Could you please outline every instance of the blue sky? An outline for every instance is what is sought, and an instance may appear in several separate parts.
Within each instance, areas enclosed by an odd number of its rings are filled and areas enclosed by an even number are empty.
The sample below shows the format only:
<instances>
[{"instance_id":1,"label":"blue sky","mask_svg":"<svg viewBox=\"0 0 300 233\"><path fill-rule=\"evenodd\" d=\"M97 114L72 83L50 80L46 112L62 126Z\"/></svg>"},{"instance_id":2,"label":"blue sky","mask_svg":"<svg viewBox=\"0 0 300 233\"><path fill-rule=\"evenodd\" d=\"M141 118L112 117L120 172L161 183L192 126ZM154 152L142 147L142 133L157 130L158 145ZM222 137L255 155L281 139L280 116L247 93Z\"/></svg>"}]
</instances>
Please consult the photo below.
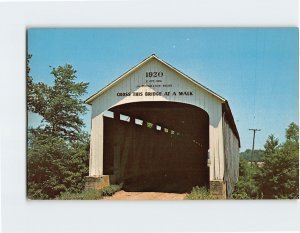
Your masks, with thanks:
<instances>
[{"instance_id":1,"label":"blue sky","mask_svg":"<svg viewBox=\"0 0 300 233\"><path fill-rule=\"evenodd\" d=\"M31 75L35 81L41 81L51 84L53 79L50 73L50 66L55 67L59 65L72 64L77 71L78 81L84 81L90 83L85 99L112 81L145 58L154 53L159 57L228 100L235 119L241 140L241 151L252 147L252 133L248 128L258 128L262 129L256 136L256 148L262 148L268 135L273 134L283 142L285 134L285 128L292 122L298 123L298 28L235 28L229 29L221 28L207 29L203 28L167 29L94 29L28 29L28 51L33 55L30 63L31 69ZM28 114L29 125L35 126L40 123L40 118L33 114ZM90 131L90 111L83 117L86 124L86 130Z\"/></svg>"}]
</instances>

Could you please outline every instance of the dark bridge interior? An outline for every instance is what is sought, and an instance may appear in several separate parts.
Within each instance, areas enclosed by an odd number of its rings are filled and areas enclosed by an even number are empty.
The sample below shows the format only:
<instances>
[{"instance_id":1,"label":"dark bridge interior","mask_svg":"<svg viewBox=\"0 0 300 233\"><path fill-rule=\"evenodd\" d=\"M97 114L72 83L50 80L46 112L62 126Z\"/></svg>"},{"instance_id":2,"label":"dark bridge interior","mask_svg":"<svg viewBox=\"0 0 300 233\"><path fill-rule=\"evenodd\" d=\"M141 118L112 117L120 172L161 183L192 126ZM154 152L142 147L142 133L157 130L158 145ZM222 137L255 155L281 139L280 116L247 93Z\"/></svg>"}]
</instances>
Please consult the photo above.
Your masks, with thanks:
<instances>
[{"instance_id":1,"label":"dark bridge interior","mask_svg":"<svg viewBox=\"0 0 300 233\"><path fill-rule=\"evenodd\" d=\"M148 191L175 192L179 193L188 192L195 186L207 186L209 181L209 173L207 165L207 158L209 143L209 118L207 113L203 110L194 106L182 103L168 102L135 102L114 107L108 110L114 113L114 118L104 117L104 174L109 175L117 183L123 183L124 190L129 191Z\"/></svg>"}]
</instances>

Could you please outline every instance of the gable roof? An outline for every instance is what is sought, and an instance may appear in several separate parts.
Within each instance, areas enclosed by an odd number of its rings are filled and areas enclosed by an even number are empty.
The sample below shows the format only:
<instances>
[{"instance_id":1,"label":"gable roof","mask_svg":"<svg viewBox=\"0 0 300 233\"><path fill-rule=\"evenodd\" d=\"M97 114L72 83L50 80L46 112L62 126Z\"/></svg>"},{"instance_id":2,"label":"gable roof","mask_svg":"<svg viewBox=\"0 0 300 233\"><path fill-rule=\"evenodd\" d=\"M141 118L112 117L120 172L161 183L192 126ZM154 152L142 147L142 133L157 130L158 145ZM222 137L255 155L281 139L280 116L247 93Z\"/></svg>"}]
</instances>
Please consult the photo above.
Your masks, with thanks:
<instances>
[{"instance_id":1,"label":"gable roof","mask_svg":"<svg viewBox=\"0 0 300 233\"><path fill-rule=\"evenodd\" d=\"M154 54L153 54L148 57L136 65L113 81L103 88L88 98L84 101L87 104L91 104L96 98L100 96L111 88L134 72L146 63L153 59L155 59L168 67L175 72L181 76L185 78L197 86L201 88L211 94L222 102L222 110L226 115L229 122L230 126L238 140L239 144L239 148L240 146L240 139L238 131L230 108L227 100L211 90L190 77L174 67L161 59Z\"/></svg>"},{"instance_id":2,"label":"gable roof","mask_svg":"<svg viewBox=\"0 0 300 233\"><path fill-rule=\"evenodd\" d=\"M185 78L197 86L208 92L223 102L227 100L208 88L204 86L198 82L169 64L158 57L154 54L153 54L148 57L126 72L124 73L116 79L100 90L85 100L86 105L87 104L91 104L93 100L107 91L113 86L130 75L131 73L135 72L135 71L146 63L153 59L155 59L163 64L181 76Z\"/></svg>"}]
</instances>

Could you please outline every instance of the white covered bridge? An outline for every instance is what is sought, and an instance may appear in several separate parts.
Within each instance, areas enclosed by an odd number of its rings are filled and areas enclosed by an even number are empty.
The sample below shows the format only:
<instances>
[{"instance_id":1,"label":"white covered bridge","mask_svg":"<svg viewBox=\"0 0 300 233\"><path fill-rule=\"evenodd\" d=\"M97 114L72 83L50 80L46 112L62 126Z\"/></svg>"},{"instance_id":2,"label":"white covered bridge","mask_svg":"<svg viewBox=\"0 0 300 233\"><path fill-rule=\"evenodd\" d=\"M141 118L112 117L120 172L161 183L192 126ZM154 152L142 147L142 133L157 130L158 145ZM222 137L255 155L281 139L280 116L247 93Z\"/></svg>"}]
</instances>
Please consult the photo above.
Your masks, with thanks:
<instances>
[{"instance_id":1,"label":"white covered bridge","mask_svg":"<svg viewBox=\"0 0 300 233\"><path fill-rule=\"evenodd\" d=\"M224 197L231 195L233 188L238 178L240 141L238 132L227 100L197 82L153 54L125 73L85 101L92 106L91 144L90 151L89 174L86 181L86 187L100 188L111 183L123 183L124 190L135 191L189 192L194 186L205 186L210 188L212 194Z\"/></svg>"}]
</instances>

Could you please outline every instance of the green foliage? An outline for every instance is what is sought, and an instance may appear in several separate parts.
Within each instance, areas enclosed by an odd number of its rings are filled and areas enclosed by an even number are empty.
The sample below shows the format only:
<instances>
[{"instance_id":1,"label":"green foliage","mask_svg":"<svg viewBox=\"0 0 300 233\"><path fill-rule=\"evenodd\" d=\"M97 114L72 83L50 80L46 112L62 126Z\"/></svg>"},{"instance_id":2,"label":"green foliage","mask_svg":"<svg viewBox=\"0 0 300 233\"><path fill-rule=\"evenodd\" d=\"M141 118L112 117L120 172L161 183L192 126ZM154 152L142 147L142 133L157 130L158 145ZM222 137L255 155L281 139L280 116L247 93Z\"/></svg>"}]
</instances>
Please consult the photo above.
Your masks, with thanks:
<instances>
[{"instance_id":1,"label":"green foliage","mask_svg":"<svg viewBox=\"0 0 300 233\"><path fill-rule=\"evenodd\" d=\"M251 164L246 160L242 158L240 159L239 170L239 180L234 189L234 191L232 194L232 198L235 199L254 199L259 198L259 187L257 186L256 177L258 172L258 168L254 163L252 167L251 168Z\"/></svg>"},{"instance_id":2,"label":"green foliage","mask_svg":"<svg viewBox=\"0 0 300 233\"><path fill-rule=\"evenodd\" d=\"M233 193L232 194L232 198L235 199L258 199L260 198L259 187L257 184L257 181L253 178L248 178L241 176L240 175L238 183L236 185Z\"/></svg>"},{"instance_id":3,"label":"green foliage","mask_svg":"<svg viewBox=\"0 0 300 233\"><path fill-rule=\"evenodd\" d=\"M79 132L84 125L83 120L80 118L80 114L84 114L86 112L86 108L80 97L86 93L88 83L81 82L76 84L76 71L71 65L59 66L56 68L52 68L51 74L54 76L54 85L51 86L41 82L34 83L29 73L30 70L29 65L29 60L31 56L30 54L27 59L27 68L28 110L37 113L43 117L43 121L47 125L43 128L53 135L63 137L68 140L76 140Z\"/></svg>"},{"instance_id":4,"label":"green foliage","mask_svg":"<svg viewBox=\"0 0 300 233\"><path fill-rule=\"evenodd\" d=\"M272 134L270 135L269 135L267 140L264 146L265 149L264 154L264 155L268 154L272 154L276 153L277 148L279 144L279 140Z\"/></svg>"},{"instance_id":5,"label":"green foliage","mask_svg":"<svg viewBox=\"0 0 300 233\"><path fill-rule=\"evenodd\" d=\"M248 149L244 150L246 151L240 153L240 158L244 159L248 161L260 161L262 160L261 156L262 157L264 151L262 150L254 150L253 157L252 159L252 150Z\"/></svg>"},{"instance_id":6,"label":"green foliage","mask_svg":"<svg viewBox=\"0 0 300 233\"><path fill-rule=\"evenodd\" d=\"M261 165L257 166L255 162L252 168L249 163L242 159L240 161L240 174L239 179L232 196L235 199L253 199L257 198L270 199L294 199L299 198L299 128L295 123L291 123L286 130L286 141L280 145L278 140L274 135L270 135L267 139L265 144L263 153L261 157Z\"/></svg>"},{"instance_id":7,"label":"green foliage","mask_svg":"<svg viewBox=\"0 0 300 233\"><path fill-rule=\"evenodd\" d=\"M292 122L286 130L286 137L287 141L289 141L294 142L298 144L299 142L299 126L293 122Z\"/></svg>"},{"instance_id":8,"label":"green foliage","mask_svg":"<svg viewBox=\"0 0 300 233\"><path fill-rule=\"evenodd\" d=\"M291 123L286 131L286 140L283 144L274 146L269 149L272 139L272 134L268 139L265 145L266 150L263 159L264 164L260 169L260 175L258 180L260 184L261 190L265 199L290 199L299 198L299 147L298 140L299 130L298 126L293 123Z\"/></svg>"},{"instance_id":9,"label":"green foliage","mask_svg":"<svg viewBox=\"0 0 300 233\"><path fill-rule=\"evenodd\" d=\"M101 190L90 189L86 189L79 193L64 192L58 197L55 199L62 200L97 200L102 199L102 197Z\"/></svg>"},{"instance_id":10,"label":"green foliage","mask_svg":"<svg viewBox=\"0 0 300 233\"><path fill-rule=\"evenodd\" d=\"M112 185L105 187L101 189L101 192L102 196L111 196L115 193L121 190L122 189L122 185Z\"/></svg>"},{"instance_id":11,"label":"green foliage","mask_svg":"<svg viewBox=\"0 0 300 233\"><path fill-rule=\"evenodd\" d=\"M241 187L237 187L237 191L236 189L232 194L232 198L231 196L232 199L241 200L246 200L251 199L251 198L247 192L243 190L245 188ZM240 186L242 182L243 183L245 182L243 181L241 182L240 182L236 185L239 186Z\"/></svg>"},{"instance_id":12,"label":"green foliage","mask_svg":"<svg viewBox=\"0 0 300 233\"><path fill-rule=\"evenodd\" d=\"M84 178L88 173L89 136L82 131L83 122L80 116L87 110L80 97L86 92L87 83L76 83L76 72L71 65L60 66L52 69L51 73L54 78L54 85L52 86L40 82L35 83L30 75L30 69L29 64L31 55L27 55L27 62L26 76L27 86L27 109L38 114L43 117L44 124L34 129L28 129L27 171L27 194L29 199L51 199L67 192L71 193L80 192L84 189Z\"/></svg>"},{"instance_id":13,"label":"green foliage","mask_svg":"<svg viewBox=\"0 0 300 233\"><path fill-rule=\"evenodd\" d=\"M31 130L29 134L30 147L28 148L27 173L28 197L30 199L49 199L54 198L61 193L66 191L73 192L78 192L84 189L84 178L88 173L88 153L89 147L87 142L88 140L87 135L82 136L82 140L66 144L64 140L56 136L49 135L43 130Z\"/></svg>"},{"instance_id":14,"label":"green foliage","mask_svg":"<svg viewBox=\"0 0 300 233\"><path fill-rule=\"evenodd\" d=\"M31 76L30 75L30 60L32 56L31 54L27 54L26 61L26 80L27 98L27 110L32 111L34 110L33 107L34 92L33 87L33 81Z\"/></svg>"},{"instance_id":15,"label":"green foliage","mask_svg":"<svg viewBox=\"0 0 300 233\"><path fill-rule=\"evenodd\" d=\"M122 189L122 184L119 185L111 185L103 188L99 190L93 189L86 189L81 192L72 192L68 191L63 193L55 199L64 200L96 200L103 199L104 196L111 196Z\"/></svg>"},{"instance_id":16,"label":"green foliage","mask_svg":"<svg viewBox=\"0 0 300 233\"><path fill-rule=\"evenodd\" d=\"M195 188L194 186L191 192L192 193L187 194L185 198L185 199L192 200L211 200L216 199L216 198L212 196L209 192L209 191L206 187L202 187L196 186Z\"/></svg>"}]
</instances>

